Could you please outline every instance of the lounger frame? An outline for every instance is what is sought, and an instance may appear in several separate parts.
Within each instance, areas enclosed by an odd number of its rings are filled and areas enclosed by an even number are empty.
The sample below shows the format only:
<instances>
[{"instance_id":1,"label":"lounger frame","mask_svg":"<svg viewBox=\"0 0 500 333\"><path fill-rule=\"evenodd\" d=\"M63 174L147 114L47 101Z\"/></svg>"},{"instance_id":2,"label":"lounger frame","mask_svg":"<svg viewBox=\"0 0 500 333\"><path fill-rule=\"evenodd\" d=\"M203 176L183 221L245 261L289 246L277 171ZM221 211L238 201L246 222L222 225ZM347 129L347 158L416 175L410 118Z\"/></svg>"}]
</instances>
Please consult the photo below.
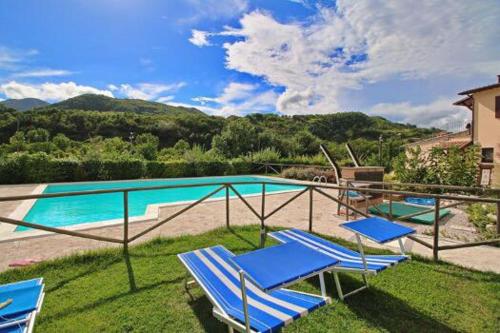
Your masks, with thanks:
<instances>
[{"instance_id":1,"label":"lounger frame","mask_svg":"<svg viewBox=\"0 0 500 333\"><path fill-rule=\"evenodd\" d=\"M379 273L377 271L372 269L368 269L366 258L363 247L362 241L359 233L355 233L355 236L360 256L363 263L364 269L348 268L344 268L338 265L332 268L328 269L328 272L332 274L333 276L338 295L340 300L343 301L348 297L368 288L369 286L367 276L370 275L376 275ZM362 275L364 285L354 290L344 293L340 282L339 273L357 273ZM406 256L410 261L411 257L405 254L405 248L401 238L398 239L401 255ZM281 243L281 241L275 237L272 233L268 233L268 235L277 241ZM396 262L391 266L396 266L400 262ZM383 255L386 257L390 257L392 255Z\"/></svg>"},{"instance_id":2,"label":"lounger frame","mask_svg":"<svg viewBox=\"0 0 500 333\"><path fill-rule=\"evenodd\" d=\"M245 314L245 325L234 319L228 315L211 295L204 285L200 283L195 275L181 256L178 256L186 269L186 275L184 281L184 287L192 299L192 296L189 292L189 287L195 284L201 287L207 297L213 306L212 312L214 317L228 326L228 332L232 333L235 331L247 333L256 333L258 332L253 330L249 327L248 310L248 306L246 298L245 275L243 271L239 271L242 296L243 310ZM331 298L323 294L325 289L324 284L323 271L319 274L320 278L320 283L323 287L321 296L309 293L301 292L293 290L293 292L311 296L323 298L327 304L331 304ZM311 277L311 275L295 281L296 283ZM190 275L194 280L188 280ZM284 288L278 288L276 289L289 290ZM315 273L313 276L319 273Z\"/></svg>"}]
</instances>

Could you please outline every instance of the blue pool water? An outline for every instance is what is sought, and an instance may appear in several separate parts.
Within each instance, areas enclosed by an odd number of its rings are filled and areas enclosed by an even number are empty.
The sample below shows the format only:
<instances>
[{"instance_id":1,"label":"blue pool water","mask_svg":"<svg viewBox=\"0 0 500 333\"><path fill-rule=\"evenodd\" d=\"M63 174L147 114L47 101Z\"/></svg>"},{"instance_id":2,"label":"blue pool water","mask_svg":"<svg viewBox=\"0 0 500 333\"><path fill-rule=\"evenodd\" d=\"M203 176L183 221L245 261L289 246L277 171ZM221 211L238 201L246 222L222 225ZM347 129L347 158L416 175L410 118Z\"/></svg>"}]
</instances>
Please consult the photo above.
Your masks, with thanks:
<instances>
[{"instance_id":1,"label":"blue pool water","mask_svg":"<svg viewBox=\"0 0 500 333\"><path fill-rule=\"evenodd\" d=\"M53 198L38 199L25 217L25 221L49 226L58 227L123 218L123 192L115 193ZM130 188L153 186L195 184L218 182L238 182L273 181L272 179L254 176L236 176L232 177L212 177L177 179L147 180L139 180L116 182L96 182L54 185L48 185L43 193L55 193L107 189ZM129 192L129 217L141 216L146 213L147 206L151 204L172 203L184 201L195 201L214 190L219 186L205 186L199 187ZM243 184L234 187L243 195L259 194L262 190L262 184ZM300 186L278 185L266 185L266 192L272 192L301 189ZM220 198L225 196L225 191L221 190L211 198ZM18 226L16 231L24 231L30 228ZM231 196L236 195L231 191Z\"/></svg>"}]
</instances>

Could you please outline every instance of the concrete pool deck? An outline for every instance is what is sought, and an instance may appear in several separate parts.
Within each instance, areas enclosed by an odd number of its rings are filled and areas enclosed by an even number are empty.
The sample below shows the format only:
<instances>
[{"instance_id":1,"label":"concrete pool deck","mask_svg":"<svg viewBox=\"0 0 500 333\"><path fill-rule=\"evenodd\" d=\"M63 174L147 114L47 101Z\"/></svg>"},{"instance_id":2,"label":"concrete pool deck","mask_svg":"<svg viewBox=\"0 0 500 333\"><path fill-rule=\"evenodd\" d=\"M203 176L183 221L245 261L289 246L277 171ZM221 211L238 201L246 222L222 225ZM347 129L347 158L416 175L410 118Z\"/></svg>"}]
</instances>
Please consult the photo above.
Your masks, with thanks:
<instances>
[{"instance_id":1,"label":"concrete pool deck","mask_svg":"<svg viewBox=\"0 0 500 333\"><path fill-rule=\"evenodd\" d=\"M29 258L45 260L105 247L120 246L114 244L63 235L51 234L32 238L4 241L0 240L0 271L6 270L12 261ZM216 228L225 226L225 201L212 201L203 203L147 234L131 245L159 236L166 237L172 237L189 234L199 234ZM485 246L474 247L439 252L441 260L477 270L500 273L500 248ZM345 222L343 218L336 215L337 204L321 195L314 193L313 230L319 233L354 241L354 235L338 225ZM309 221L309 196L305 194L265 221L267 226L293 227L307 230ZM241 225L256 224L261 223L239 199L231 199L230 204L230 217L231 225ZM84 232L96 235L118 238L123 237L123 229L121 225L115 225L89 229ZM21 185L19 186L0 186L1 196L18 195L28 194L35 190L37 185ZM296 193L283 193L266 196L266 212L270 212ZM432 251L415 242L407 239L405 243L408 252L431 258ZM17 202L0 202L0 215L8 216L14 212L21 203ZM128 235L133 236L154 223L150 221L130 223ZM166 218L186 205L162 206L159 213L160 218ZM258 196L246 198L248 202L259 212L262 199ZM440 245L455 244L458 242L440 237ZM392 250L397 251L399 247L396 241L383 246ZM367 240L363 240L366 245L374 247L382 246ZM419 235L423 239L431 242L431 236ZM419 231L423 230L423 226L410 224ZM329 190L329 194L335 194L334 190ZM1 222L0 226L6 226Z\"/></svg>"}]
</instances>

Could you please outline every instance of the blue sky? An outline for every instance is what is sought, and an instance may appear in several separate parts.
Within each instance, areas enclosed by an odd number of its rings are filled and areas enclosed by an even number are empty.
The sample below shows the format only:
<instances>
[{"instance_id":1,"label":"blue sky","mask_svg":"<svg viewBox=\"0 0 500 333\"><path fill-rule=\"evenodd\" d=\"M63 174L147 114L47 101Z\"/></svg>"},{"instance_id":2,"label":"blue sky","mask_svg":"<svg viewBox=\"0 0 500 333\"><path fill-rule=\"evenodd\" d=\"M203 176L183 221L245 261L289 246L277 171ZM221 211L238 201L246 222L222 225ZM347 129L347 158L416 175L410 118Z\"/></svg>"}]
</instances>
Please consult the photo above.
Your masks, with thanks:
<instances>
[{"instance_id":1,"label":"blue sky","mask_svg":"<svg viewBox=\"0 0 500 333\"><path fill-rule=\"evenodd\" d=\"M43 0L2 0L0 7L0 99L35 97L53 102L87 92L123 98L140 98L173 104L195 106L208 113L225 116L255 112L278 112L286 115L359 111L421 126L453 127L462 125L469 116L467 111L451 106L458 91L493 82L500 73L500 7L496 0L466 1L447 0L439 1L424 0L415 5L414 1L404 0L391 2L374 0L345 1L272 0L264 1L236 0Z\"/></svg>"}]
</instances>

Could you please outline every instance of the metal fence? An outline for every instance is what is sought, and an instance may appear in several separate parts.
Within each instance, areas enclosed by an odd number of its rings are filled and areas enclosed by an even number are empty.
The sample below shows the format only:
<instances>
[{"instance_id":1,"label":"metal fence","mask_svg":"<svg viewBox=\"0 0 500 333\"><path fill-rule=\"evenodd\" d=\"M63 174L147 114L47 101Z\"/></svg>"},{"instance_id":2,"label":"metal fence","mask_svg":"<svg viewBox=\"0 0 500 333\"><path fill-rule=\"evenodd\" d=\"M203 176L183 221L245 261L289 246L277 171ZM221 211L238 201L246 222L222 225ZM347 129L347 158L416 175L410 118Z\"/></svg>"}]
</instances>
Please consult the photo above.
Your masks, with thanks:
<instances>
[{"instance_id":1,"label":"metal fence","mask_svg":"<svg viewBox=\"0 0 500 333\"><path fill-rule=\"evenodd\" d=\"M363 182L372 185L378 185L382 188L352 186L351 181L345 186L287 181L260 181L256 182L210 182L198 184L153 186L147 187L114 189L31 195L0 197L0 202L75 196L104 194L109 193L123 193L123 238L114 238L90 234L77 231L52 227L5 217L0 217L0 222L71 236L106 242L122 244L126 252L129 244L165 224L215 195L221 191L225 191L225 212L226 226L230 227L230 191L236 195L260 222L261 238L261 246L265 244L266 230L266 221L298 198L308 193L309 199L308 207L309 223L308 231L313 231L314 193L319 194L337 203L338 207L345 207L347 220L351 211L365 217L370 217L371 215L351 205L349 200L343 200L341 193L355 191L363 195L374 194L381 194L388 197L390 207L392 207L392 196L434 197L436 203L434 207L422 212L399 217L398 220L406 219L418 215L434 211L434 225L433 242L429 243L415 236L409 236L412 240L428 248L433 250L434 259L437 260L439 251L490 244L499 243L500 238L476 242L450 245L439 245L439 226L440 218L439 209L456 206L465 203L489 203L496 204L497 210L497 235L500 235L500 199L489 197L476 197L464 195L427 193L410 191L394 190L395 186L428 187L430 185L418 184L405 184L374 182ZM156 223L133 235L129 235L129 192L169 189L176 189L215 186L215 189L201 198L188 204L166 218L159 219ZM279 185L295 187L300 186L299 190L277 207L270 211L266 212L267 185ZM234 186L241 185L249 185L252 184L261 184L261 204L259 213L248 201ZM449 187L449 189L462 190L482 190L479 188ZM390 220L394 220L391 208L385 217ZM442 200L455 201L447 205L441 205ZM336 190L338 194L334 195L325 191ZM441 186L442 189L448 188Z\"/></svg>"}]
</instances>

